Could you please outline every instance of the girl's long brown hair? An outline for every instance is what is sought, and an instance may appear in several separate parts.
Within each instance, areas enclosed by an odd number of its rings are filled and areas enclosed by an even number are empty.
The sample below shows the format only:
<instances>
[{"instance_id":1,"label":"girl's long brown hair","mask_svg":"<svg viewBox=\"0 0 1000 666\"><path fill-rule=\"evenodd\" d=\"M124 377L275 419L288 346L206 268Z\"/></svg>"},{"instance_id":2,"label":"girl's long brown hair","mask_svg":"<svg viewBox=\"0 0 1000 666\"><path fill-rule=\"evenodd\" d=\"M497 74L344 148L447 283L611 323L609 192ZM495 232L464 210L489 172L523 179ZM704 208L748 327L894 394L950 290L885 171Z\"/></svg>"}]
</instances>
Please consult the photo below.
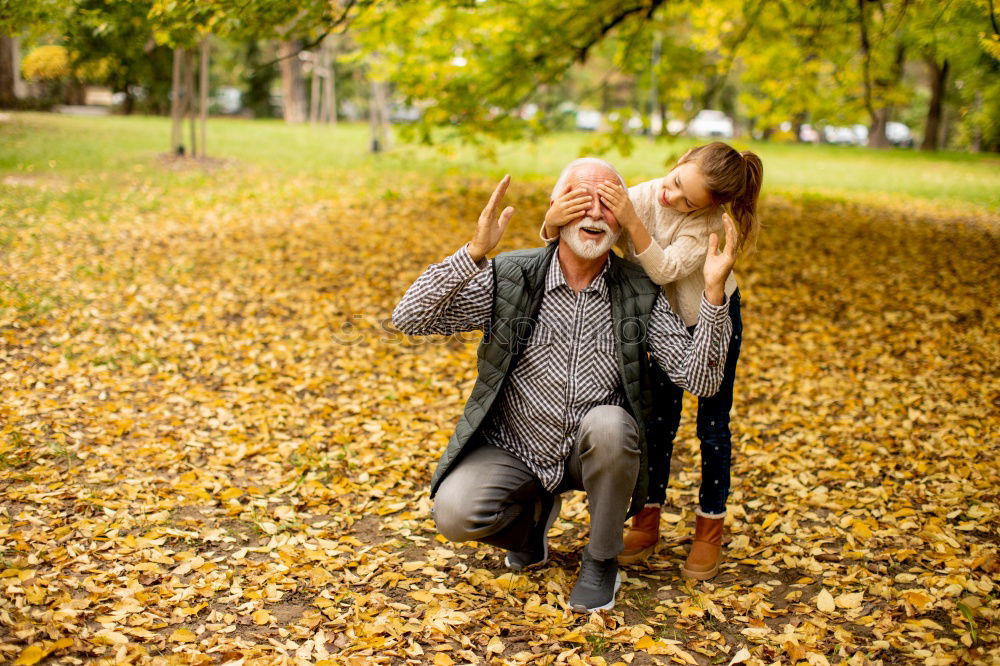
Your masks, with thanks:
<instances>
[{"instance_id":1,"label":"girl's long brown hair","mask_svg":"<svg viewBox=\"0 0 1000 666\"><path fill-rule=\"evenodd\" d=\"M705 177L707 188L711 194L714 205L728 205L738 231L737 253L747 248L754 248L760 225L756 211L763 178L763 166L759 157L750 150L741 152L722 142L713 142L688 150L678 161L678 165L688 162L694 162Z\"/></svg>"}]
</instances>

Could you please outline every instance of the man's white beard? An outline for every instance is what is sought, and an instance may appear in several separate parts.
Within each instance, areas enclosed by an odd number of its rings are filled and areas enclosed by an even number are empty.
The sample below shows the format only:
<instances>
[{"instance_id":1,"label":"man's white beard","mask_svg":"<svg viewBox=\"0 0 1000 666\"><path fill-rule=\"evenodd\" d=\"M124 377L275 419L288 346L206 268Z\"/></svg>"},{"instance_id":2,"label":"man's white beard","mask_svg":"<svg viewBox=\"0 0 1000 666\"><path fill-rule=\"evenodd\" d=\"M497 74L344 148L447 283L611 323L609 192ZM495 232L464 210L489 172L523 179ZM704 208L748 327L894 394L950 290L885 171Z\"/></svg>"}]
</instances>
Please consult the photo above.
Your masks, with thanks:
<instances>
[{"instance_id":1,"label":"man's white beard","mask_svg":"<svg viewBox=\"0 0 1000 666\"><path fill-rule=\"evenodd\" d=\"M610 226L603 220L595 220L591 218L584 218L576 223L564 225L561 229L560 234L561 240L567 244L572 252L583 259L596 259L607 253L619 237L621 230L612 233ZM590 227L606 231L601 240L581 240L579 230L583 227Z\"/></svg>"}]
</instances>

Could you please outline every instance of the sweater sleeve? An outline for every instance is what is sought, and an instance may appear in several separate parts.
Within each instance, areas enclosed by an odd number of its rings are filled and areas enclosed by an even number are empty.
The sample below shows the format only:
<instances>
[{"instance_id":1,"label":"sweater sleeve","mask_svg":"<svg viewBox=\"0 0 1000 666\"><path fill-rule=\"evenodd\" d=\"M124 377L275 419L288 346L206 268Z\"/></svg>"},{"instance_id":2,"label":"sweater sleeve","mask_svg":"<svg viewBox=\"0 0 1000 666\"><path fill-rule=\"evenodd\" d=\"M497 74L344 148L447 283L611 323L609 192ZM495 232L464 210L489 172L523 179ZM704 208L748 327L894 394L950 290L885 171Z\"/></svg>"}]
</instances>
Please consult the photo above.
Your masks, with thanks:
<instances>
[{"instance_id":1,"label":"sweater sleeve","mask_svg":"<svg viewBox=\"0 0 1000 666\"><path fill-rule=\"evenodd\" d=\"M558 235L551 238L546 237L544 232L545 228L545 224L544 219L539 230L539 236L542 241L547 245L550 243L554 242L558 239Z\"/></svg>"},{"instance_id":2,"label":"sweater sleeve","mask_svg":"<svg viewBox=\"0 0 1000 666\"><path fill-rule=\"evenodd\" d=\"M674 282L691 274L703 264L706 255L708 235L707 231L703 233L683 233L665 248L660 246L653 236L649 245L642 253L634 256L652 281L659 285Z\"/></svg>"},{"instance_id":3,"label":"sweater sleeve","mask_svg":"<svg viewBox=\"0 0 1000 666\"><path fill-rule=\"evenodd\" d=\"M664 209L656 203L657 192L654 181L630 188L630 197L651 238L649 246L640 254L634 254L634 261L640 264L652 281L659 285L671 283L689 276L702 266L707 252L708 239L716 223L721 226L721 217L704 214L684 215L680 222L679 232L668 245L663 245L657 238L657 230L663 225L671 224L670 216L683 215L670 210Z\"/></svg>"}]
</instances>

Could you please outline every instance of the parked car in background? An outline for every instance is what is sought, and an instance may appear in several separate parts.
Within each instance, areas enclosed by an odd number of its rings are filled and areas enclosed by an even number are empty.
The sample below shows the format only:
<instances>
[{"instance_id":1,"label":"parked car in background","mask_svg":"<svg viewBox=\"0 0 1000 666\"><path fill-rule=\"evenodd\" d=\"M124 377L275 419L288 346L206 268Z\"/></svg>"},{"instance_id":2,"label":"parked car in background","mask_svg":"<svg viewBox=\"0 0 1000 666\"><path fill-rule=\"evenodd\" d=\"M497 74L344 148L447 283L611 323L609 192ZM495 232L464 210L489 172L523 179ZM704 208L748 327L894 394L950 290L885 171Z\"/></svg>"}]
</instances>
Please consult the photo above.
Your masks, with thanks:
<instances>
[{"instance_id":1,"label":"parked car in background","mask_svg":"<svg viewBox=\"0 0 1000 666\"><path fill-rule=\"evenodd\" d=\"M909 127L903 123L889 121L886 125L886 137L890 144L903 147L914 147L914 139L911 131Z\"/></svg>"},{"instance_id":2,"label":"parked car in background","mask_svg":"<svg viewBox=\"0 0 1000 666\"><path fill-rule=\"evenodd\" d=\"M602 118L600 112L595 110L579 109L576 113L576 128L580 130L592 131L596 131L600 126Z\"/></svg>"},{"instance_id":3,"label":"parked car in background","mask_svg":"<svg viewBox=\"0 0 1000 666\"><path fill-rule=\"evenodd\" d=\"M802 142L807 143L819 143L821 139L820 133L808 123L805 123L800 126L798 139ZM789 128L791 128L791 123L788 123Z\"/></svg>"},{"instance_id":4,"label":"parked car in background","mask_svg":"<svg viewBox=\"0 0 1000 666\"><path fill-rule=\"evenodd\" d=\"M221 86L215 92L212 101L213 112L229 115L237 114L243 109L242 91L238 88L230 86Z\"/></svg>"},{"instance_id":5,"label":"parked car in background","mask_svg":"<svg viewBox=\"0 0 1000 666\"><path fill-rule=\"evenodd\" d=\"M699 112L690 122L687 127L687 133L691 136L702 138L732 138L734 134L733 121L723 111L706 109Z\"/></svg>"},{"instance_id":6,"label":"parked car in background","mask_svg":"<svg viewBox=\"0 0 1000 666\"><path fill-rule=\"evenodd\" d=\"M868 132L865 126L856 124L851 126L825 126L823 129L823 138L826 143L838 145L866 145Z\"/></svg>"},{"instance_id":7,"label":"parked car in background","mask_svg":"<svg viewBox=\"0 0 1000 666\"><path fill-rule=\"evenodd\" d=\"M414 123L420 120L422 114L420 109L409 105L394 103L390 108L389 121L394 124L405 124Z\"/></svg>"}]
</instances>

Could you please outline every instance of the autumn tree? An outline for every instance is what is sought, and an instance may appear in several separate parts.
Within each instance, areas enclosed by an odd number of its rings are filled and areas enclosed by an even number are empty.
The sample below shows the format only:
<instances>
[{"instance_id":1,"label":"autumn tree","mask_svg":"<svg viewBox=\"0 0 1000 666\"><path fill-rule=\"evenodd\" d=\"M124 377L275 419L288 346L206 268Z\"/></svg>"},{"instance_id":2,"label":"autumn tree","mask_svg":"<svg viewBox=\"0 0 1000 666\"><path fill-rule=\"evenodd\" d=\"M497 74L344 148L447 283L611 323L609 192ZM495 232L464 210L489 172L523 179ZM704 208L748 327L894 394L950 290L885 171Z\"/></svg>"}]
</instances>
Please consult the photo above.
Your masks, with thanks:
<instances>
[{"instance_id":1,"label":"autumn tree","mask_svg":"<svg viewBox=\"0 0 1000 666\"><path fill-rule=\"evenodd\" d=\"M75 67L92 73L89 80L105 85L124 95L123 112L128 114L133 112L137 99L137 88L142 88L148 108L163 111L169 92L167 85L170 77L171 55L168 47L155 43L153 26L147 18L152 5L149 0L108 1L104 0L76 0L62 23L62 40L71 53Z\"/></svg>"},{"instance_id":2,"label":"autumn tree","mask_svg":"<svg viewBox=\"0 0 1000 666\"><path fill-rule=\"evenodd\" d=\"M81 60L99 60L100 51L113 52L106 83L128 94L134 81L160 77L136 73L157 63L166 48L174 49L174 150L179 146L179 116L194 113L194 70L201 72L200 115L206 114L207 66L194 67L192 49L207 63L207 37L254 45L250 50L258 108L266 107L271 72L282 72L284 112L288 121L303 121L309 108L302 64L329 34L349 32L356 50L338 59L358 72L360 95L370 101L374 146L381 145L389 101L421 111L419 121L405 128L412 138L430 143L451 136L484 147L562 127L573 104L597 107L612 121L611 145L626 148L639 111L645 131L662 130L668 118L686 121L706 107L721 108L764 135L783 122L822 124L852 124L867 120L873 145L885 144L885 123L895 115L926 116L923 147L934 149L948 124L960 128L955 137L968 145L991 145L992 111L998 104L993 84L997 59L990 50L998 35L993 0L823 0L806 4L793 0L721 0L709 4L690 0L507 0L503 2L462 0L305 0L296 4L259 0L72 0L36 0L19 4L14 17L0 16L0 28L17 31L26 24L68 12L77 24L64 38ZM0 98L4 87L4 50L0 47Z\"/></svg>"},{"instance_id":3,"label":"autumn tree","mask_svg":"<svg viewBox=\"0 0 1000 666\"><path fill-rule=\"evenodd\" d=\"M572 0L556 5L535 0L518 0L502 3L439 2L416 0L397 4L381 2L354 22L355 38L364 49L380 52L381 60L373 66L374 75L389 77L403 103L424 109L420 121L410 128L416 138L431 142L433 130L442 128L480 145L488 138L509 139L524 136L539 125L519 116L518 111L536 95L563 80L574 63L586 61L593 48L614 31L650 18L665 0L606 0L599 2Z\"/></svg>"},{"instance_id":4,"label":"autumn tree","mask_svg":"<svg viewBox=\"0 0 1000 666\"><path fill-rule=\"evenodd\" d=\"M13 106L16 100L15 85L17 78L17 52L19 48L19 35L23 32L42 29L50 21L59 17L62 12L61 3L56 0L4 0L0 5L0 108Z\"/></svg>"},{"instance_id":5,"label":"autumn tree","mask_svg":"<svg viewBox=\"0 0 1000 666\"><path fill-rule=\"evenodd\" d=\"M919 54L925 67L927 87L930 91L921 150L935 150L941 146L944 138L946 103L950 100L959 107L961 116L963 106L970 110L978 106L997 104L997 89L991 83L999 73L997 66L1000 53L991 54L990 45L1000 43L1000 30L990 2L971 0L953 0L945 3L924 2L919 5L910 26L909 34L915 52ZM974 121L989 134L990 120L988 114ZM966 86L977 91L969 96Z\"/></svg>"}]
</instances>

